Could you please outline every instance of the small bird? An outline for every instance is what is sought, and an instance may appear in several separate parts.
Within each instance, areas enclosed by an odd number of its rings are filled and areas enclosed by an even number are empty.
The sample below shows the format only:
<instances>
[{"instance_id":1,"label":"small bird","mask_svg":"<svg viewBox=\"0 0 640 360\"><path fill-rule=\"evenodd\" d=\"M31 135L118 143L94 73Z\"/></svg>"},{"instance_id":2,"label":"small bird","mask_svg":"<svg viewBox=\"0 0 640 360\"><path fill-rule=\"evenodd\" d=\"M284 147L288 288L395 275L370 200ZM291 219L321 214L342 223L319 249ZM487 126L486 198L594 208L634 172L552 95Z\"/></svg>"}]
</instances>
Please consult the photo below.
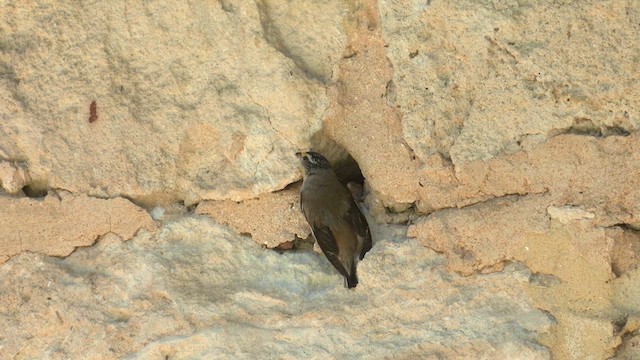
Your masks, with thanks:
<instances>
[{"instance_id":1,"label":"small bird","mask_svg":"<svg viewBox=\"0 0 640 360\"><path fill-rule=\"evenodd\" d=\"M300 160L304 170L304 179L300 193L300 205L303 213L312 230L313 235L324 254L331 263L345 279L347 288L354 288L358 283L356 271L357 261L363 259L365 254L372 248L372 241L367 221L348 189L339 181L327 159L317 152L300 152L295 154Z\"/></svg>"}]
</instances>

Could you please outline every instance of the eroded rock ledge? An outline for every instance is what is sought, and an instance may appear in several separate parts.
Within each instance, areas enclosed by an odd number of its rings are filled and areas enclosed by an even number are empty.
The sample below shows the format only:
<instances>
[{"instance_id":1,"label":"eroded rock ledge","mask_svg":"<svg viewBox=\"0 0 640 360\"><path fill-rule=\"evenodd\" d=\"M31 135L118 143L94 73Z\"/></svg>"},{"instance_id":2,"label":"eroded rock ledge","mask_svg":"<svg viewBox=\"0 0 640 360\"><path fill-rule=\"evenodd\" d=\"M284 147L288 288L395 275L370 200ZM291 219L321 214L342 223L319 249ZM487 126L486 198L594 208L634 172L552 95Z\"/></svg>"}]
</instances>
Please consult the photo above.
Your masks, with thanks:
<instances>
[{"instance_id":1,"label":"eroded rock ledge","mask_svg":"<svg viewBox=\"0 0 640 360\"><path fill-rule=\"evenodd\" d=\"M52 256L67 256L79 247L92 245L99 237L108 234L113 234L125 240L132 238L140 229L155 230L155 225L148 212L124 198L104 199L93 198L86 195L75 195L62 191L38 199L22 197L20 198L0 197L0 263L5 261L10 257L26 251L42 253Z\"/></svg>"}]
</instances>

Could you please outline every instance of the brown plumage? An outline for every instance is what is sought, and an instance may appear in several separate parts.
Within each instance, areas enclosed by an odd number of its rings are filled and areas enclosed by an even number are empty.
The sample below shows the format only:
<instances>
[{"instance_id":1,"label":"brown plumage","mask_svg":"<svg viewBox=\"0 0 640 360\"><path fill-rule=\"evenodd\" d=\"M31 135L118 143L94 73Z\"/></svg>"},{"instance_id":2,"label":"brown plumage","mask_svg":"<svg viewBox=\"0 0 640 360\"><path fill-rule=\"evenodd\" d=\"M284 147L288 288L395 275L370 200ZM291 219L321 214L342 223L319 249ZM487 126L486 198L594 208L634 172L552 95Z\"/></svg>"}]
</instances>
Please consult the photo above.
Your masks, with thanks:
<instances>
[{"instance_id":1,"label":"brown plumage","mask_svg":"<svg viewBox=\"0 0 640 360\"><path fill-rule=\"evenodd\" d=\"M347 287L352 288L359 284L356 271L357 261L363 259L365 254L372 248L372 241L367 221L348 189L339 181L326 158L315 152L296 153L304 168L304 179L300 195L300 202L302 211L311 228L316 241L329 261L345 278Z\"/></svg>"}]
</instances>

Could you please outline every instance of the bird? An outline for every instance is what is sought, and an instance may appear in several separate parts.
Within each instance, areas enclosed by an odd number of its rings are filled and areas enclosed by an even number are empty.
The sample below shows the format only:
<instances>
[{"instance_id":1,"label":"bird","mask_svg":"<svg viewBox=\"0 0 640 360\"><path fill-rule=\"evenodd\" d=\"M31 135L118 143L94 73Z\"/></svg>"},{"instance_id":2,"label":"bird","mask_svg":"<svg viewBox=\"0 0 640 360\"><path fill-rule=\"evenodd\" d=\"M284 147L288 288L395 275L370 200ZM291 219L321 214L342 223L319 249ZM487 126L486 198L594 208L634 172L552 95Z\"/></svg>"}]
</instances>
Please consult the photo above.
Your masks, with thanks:
<instances>
[{"instance_id":1,"label":"bird","mask_svg":"<svg viewBox=\"0 0 640 360\"><path fill-rule=\"evenodd\" d=\"M303 170L303 182L300 192L300 206L303 214L312 229L312 233L325 256L333 266L345 279L345 286L350 289L357 287L358 279L356 271L357 262L363 259L365 255L372 247L372 239L368 223L357 203L348 189L339 180L327 159L318 152L309 151L295 153L301 163Z\"/></svg>"}]
</instances>

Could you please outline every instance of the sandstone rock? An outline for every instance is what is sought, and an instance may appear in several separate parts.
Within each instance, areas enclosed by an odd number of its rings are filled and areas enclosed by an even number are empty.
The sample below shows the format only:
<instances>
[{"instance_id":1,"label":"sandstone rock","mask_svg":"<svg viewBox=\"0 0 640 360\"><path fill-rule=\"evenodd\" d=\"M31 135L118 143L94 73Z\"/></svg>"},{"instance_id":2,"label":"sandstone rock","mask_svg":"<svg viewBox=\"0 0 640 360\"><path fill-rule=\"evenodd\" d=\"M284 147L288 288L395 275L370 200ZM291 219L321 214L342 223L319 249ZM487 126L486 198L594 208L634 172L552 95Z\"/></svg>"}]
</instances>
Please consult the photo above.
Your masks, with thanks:
<instances>
[{"instance_id":1,"label":"sandstone rock","mask_svg":"<svg viewBox=\"0 0 640 360\"><path fill-rule=\"evenodd\" d=\"M122 198L108 199L91 198L85 195L78 196L61 193L62 197L51 194L42 199L0 197L0 259L3 263L10 257L26 251L35 252L56 256L67 256L78 247L92 245L97 238L108 233L112 233L124 239L129 239L141 229L154 230L154 222L145 210Z\"/></svg>"},{"instance_id":2,"label":"sandstone rock","mask_svg":"<svg viewBox=\"0 0 640 360\"><path fill-rule=\"evenodd\" d=\"M204 199L244 199L282 188L300 177L293 152L308 145L308 138L320 128L321 116L327 105L324 86L298 69L297 64L269 42L264 31L269 26L254 3L232 2L201 3L196 6L166 2L143 4L95 4L81 8L72 2L61 2L53 6L7 5L0 19L0 73L5 74L0 81L0 118L5 119L0 129L0 149L9 158L29 161L31 177L44 188L58 188L105 197L123 195L150 204L183 200L189 205ZM340 51L340 21L337 10L324 16L326 22L315 23L308 31L317 35L317 28L332 28L331 45L325 44L321 65L331 69L331 51ZM96 101L96 120L89 123L90 104ZM298 27L299 36L304 39L305 29ZM290 56L297 57L296 48L292 46Z\"/></svg>"},{"instance_id":3,"label":"sandstone rock","mask_svg":"<svg viewBox=\"0 0 640 360\"><path fill-rule=\"evenodd\" d=\"M506 262L521 261L535 273L548 274L560 280L552 282L532 282L529 292L537 307L547 310L559 321L552 332L543 336L543 342L551 348L555 356L562 358L583 358L592 354L598 359L613 356L616 345L612 327L613 318L630 308L639 309L637 302L631 302L627 307L620 304L612 308L612 303L621 297L622 280L616 279L614 283L610 255L614 242L598 224L600 220L580 217L564 222L549 216L548 210L555 199L549 194L540 195L514 196L493 200L459 209L442 210L418 221L409 231L409 235L417 237L427 246L447 255L449 268L464 274L472 274L479 271L500 271ZM633 296L629 291L634 288L628 285L623 287L629 295L621 298L630 300Z\"/></svg>"},{"instance_id":4,"label":"sandstone rock","mask_svg":"<svg viewBox=\"0 0 640 360\"><path fill-rule=\"evenodd\" d=\"M343 26L349 10L344 1L334 0L325 0L309 2L278 0L260 0L256 2L260 17L260 21L263 28L264 37L271 46L293 61L298 68L308 77L327 83L331 80L345 45L346 35ZM230 0L224 3L231 4Z\"/></svg>"},{"instance_id":5,"label":"sandstone rock","mask_svg":"<svg viewBox=\"0 0 640 360\"><path fill-rule=\"evenodd\" d=\"M629 334L625 336L619 349L617 352L615 357L612 357L613 360L632 360L640 358L640 333L636 332Z\"/></svg>"},{"instance_id":6,"label":"sandstone rock","mask_svg":"<svg viewBox=\"0 0 640 360\"><path fill-rule=\"evenodd\" d=\"M437 153L452 161L456 168L472 160L487 160L495 156L518 149L531 137L546 137L557 132L574 131L598 134L614 132L628 133L639 129L640 87L632 80L640 76L635 55L640 51L640 13L635 4L631 6L615 1L550 2L458 1L454 2L406 0L398 1L381 0L379 4L382 28L389 58L394 68L395 102L401 111L404 134L407 142L419 158L426 162L429 156Z\"/></svg>"},{"instance_id":7,"label":"sandstone rock","mask_svg":"<svg viewBox=\"0 0 640 360\"><path fill-rule=\"evenodd\" d=\"M15 257L0 268L0 327L12 330L11 336L0 335L3 352L6 356L38 357L44 354L64 358L179 358L242 357L263 358L384 357L425 358L441 356L545 359L550 356L546 349L535 342L535 334L547 331L553 322L545 313L532 307L523 288L531 271L519 266L509 266L506 273L462 277L445 272L443 257L404 237L404 227L385 227L373 229L377 242L359 266L361 282L354 291L345 290L341 277L321 255L310 252L278 254L232 232L204 217L184 217L162 227L156 237L145 232L124 243L108 235L95 246L78 250L64 260L27 252Z\"/></svg>"},{"instance_id":8,"label":"sandstone rock","mask_svg":"<svg viewBox=\"0 0 640 360\"><path fill-rule=\"evenodd\" d=\"M164 0L143 3L9 2L0 14L0 179L5 196L0 198L0 275L0 329L0 354L13 358L208 358L212 357L367 358L636 358L640 316L637 232L640 227L640 96L638 58L640 51L640 3L631 1L507 1L325 0L309 2L276 0L175 3ZM359 265L361 283L355 291L345 291L341 278L322 256L291 239L308 231L297 209L297 193L287 187L301 178L293 152L316 146L337 162L354 157L365 178L365 205L378 222L411 224L407 240L404 227L373 226L375 247ZM157 230L149 215L124 197L146 206L161 226ZM348 164L345 178L360 177L358 167ZM235 233L252 234L253 242Z\"/></svg>"},{"instance_id":9,"label":"sandstone rock","mask_svg":"<svg viewBox=\"0 0 640 360\"><path fill-rule=\"evenodd\" d=\"M553 350L554 358L567 359L609 359L615 354L615 350L618 344L617 339L613 337L614 329L611 323L598 319L580 316L579 314L562 313L557 319L559 324L565 324L554 329L546 338L549 345Z\"/></svg>"},{"instance_id":10,"label":"sandstone rock","mask_svg":"<svg viewBox=\"0 0 640 360\"><path fill-rule=\"evenodd\" d=\"M12 194L20 191L23 187L29 183L30 179L29 174L25 166L11 162L5 161L0 161L0 183L5 191Z\"/></svg>"},{"instance_id":11,"label":"sandstone rock","mask_svg":"<svg viewBox=\"0 0 640 360\"><path fill-rule=\"evenodd\" d=\"M613 283L615 295L613 300L615 304L621 311L625 315L637 318L640 318L640 269L637 268L616 279ZM640 329L640 324L639 326L635 329Z\"/></svg>"},{"instance_id":12,"label":"sandstone rock","mask_svg":"<svg viewBox=\"0 0 640 360\"><path fill-rule=\"evenodd\" d=\"M627 228L614 227L607 229L607 236L613 240L613 247L611 253L611 262L612 270L616 276L621 276L626 273L634 270L640 267L640 232Z\"/></svg>"},{"instance_id":13,"label":"sandstone rock","mask_svg":"<svg viewBox=\"0 0 640 360\"><path fill-rule=\"evenodd\" d=\"M331 104L323 125L327 133L347 150L359 164L363 174L371 188L384 203L390 206L398 204L410 204L416 200L418 184L414 175L417 165L412 158L412 150L404 143L400 114L388 102L386 98L391 90L388 86L393 74L391 65L388 60L380 28L380 21L375 2L368 0L359 5L354 5L347 26L348 45L339 64L339 72L335 85L329 89Z\"/></svg>"},{"instance_id":14,"label":"sandstone rock","mask_svg":"<svg viewBox=\"0 0 640 360\"><path fill-rule=\"evenodd\" d=\"M609 226L618 223L637 223L640 214L640 170L636 165L640 160L640 133L635 133L627 137L615 136L602 138L574 135L563 135L554 137L547 142L516 153L498 156L486 161L470 161L454 169L436 155L431 158L420 180L420 200L416 207L423 212L430 212L436 209L464 206L497 197L515 194L522 195L548 193L558 200L558 207L566 204L582 206L584 211L595 212L600 224Z\"/></svg>"},{"instance_id":15,"label":"sandstone rock","mask_svg":"<svg viewBox=\"0 0 640 360\"><path fill-rule=\"evenodd\" d=\"M602 138L578 135L560 135L540 144L532 144L522 151L498 155L487 161L473 160L454 168L439 155L432 155L424 174L430 174L421 179L422 201L417 204L418 209L424 211L445 208L417 221L409 233L422 240L425 245L447 254L450 269L466 274L501 270L505 263L516 260L524 262L532 271L557 278L558 282L533 282L530 293L538 307L548 310L559 322L552 332L543 336L543 342L550 347L553 354L561 358L582 358L593 355L597 358L606 358L614 355L620 339L612 330L612 325L622 314L638 314L640 305L634 300L638 283L630 274L614 280L615 276L629 271L636 252L624 247L609 227L621 224L635 224L640 216L640 173L635 165L640 159L638 133L627 136L611 136Z\"/></svg>"},{"instance_id":16,"label":"sandstone rock","mask_svg":"<svg viewBox=\"0 0 640 360\"><path fill-rule=\"evenodd\" d=\"M198 214L204 214L210 216L219 223L227 225L234 229L237 233L250 236L256 242L270 248L274 248L283 243L293 241L296 236L305 238L311 231L302 214L299 205L299 186L289 189L273 193L265 194L256 199L246 200L242 202L226 201L206 201L199 204L195 211Z\"/></svg>"}]
</instances>

